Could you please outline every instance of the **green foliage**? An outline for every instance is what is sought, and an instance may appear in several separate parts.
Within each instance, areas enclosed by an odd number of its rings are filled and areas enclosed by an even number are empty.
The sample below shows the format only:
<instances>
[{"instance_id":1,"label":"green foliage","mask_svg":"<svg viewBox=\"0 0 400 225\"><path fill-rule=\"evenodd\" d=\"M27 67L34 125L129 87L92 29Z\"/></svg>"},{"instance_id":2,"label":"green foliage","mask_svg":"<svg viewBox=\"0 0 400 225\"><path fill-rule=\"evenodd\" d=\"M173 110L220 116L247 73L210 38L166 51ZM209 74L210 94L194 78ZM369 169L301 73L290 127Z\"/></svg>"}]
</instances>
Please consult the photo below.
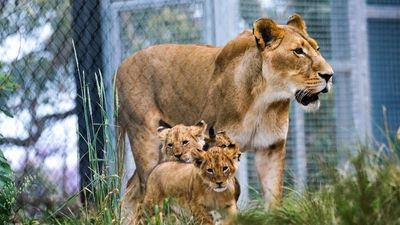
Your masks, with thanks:
<instances>
[{"instance_id":1,"label":"green foliage","mask_svg":"<svg viewBox=\"0 0 400 225\"><path fill-rule=\"evenodd\" d=\"M98 104L101 109L102 124L93 124L93 112L90 104L92 96L90 96L89 86L86 82L86 75L80 72L78 64L78 72L80 76L80 83L83 93L81 97L83 101L83 114L85 118L86 134L80 134L87 142L88 147L89 165L93 175L91 183L85 188L70 198L56 210L43 220L44 223L57 224L92 224L96 225L111 224L120 224L120 216L121 212L120 197L121 180L117 173L119 164L114 162L110 158L116 159L117 150L115 145L112 144L111 137L113 127L110 123L109 116L104 108L107 106L105 93L106 95L104 84L101 73L95 74L99 100ZM80 212L66 215L61 212L72 202L76 201L82 191L87 198L94 201L83 202ZM96 141L102 130L104 138L104 144L103 149L97 149ZM97 152L104 151L105 159L98 158ZM102 168L99 167L100 160L102 163Z\"/></svg>"},{"instance_id":2,"label":"green foliage","mask_svg":"<svg viewBox=\"0 0 400 225\"><path fill-rule=\"evenodd\" d=\"M14 205L16 200L17 190L15 184L13 180L13 173L11 169L9 164L4 156L2 151L0 151L0 221L3 221L3 224L7 224L7 223L11 222L10 220L12 213L12 209Z\"/></svg>"},{"instance_id":3,"label":"green foliage","mask_svg":"<svg viewBox=\"0 0 400 225\"><path fill-rule=\"evenodd\" d=\"M0 73L6 73L8 77L18 84L20 89L10 94L14 103L18 103L17 107L19 111L28 110L33 113L38 105L44 104L48 104L48 92L51 90L53 99L57 97L53 92L62 93L68 93L70 87L73 81L72 77L64 75L66 71L70 70L72 51L72 47L68 39L71 35L71 16L69 12L70 6L69 1L49 1L41 0L25 1L27 0L15 1L5 0L5 7L0 8L0 45L9 38L14 39L17 33L22 40L36 40L35 44L35 48L28 52L21 51L17 57L10 61L5 61L0 58ZM46 26L51 28L51 33L49 38L40 42L42 34L41 30ZM0 99L0 106L4 104ZM15 49L23 46L14 46ZM57 99L54 104L58 104ZM18 113L13 113L15 117Z\"/></svg>"},{"instance_id":4,"label":"green foliage","mask_svg":"<svg viewBox=\"0 0 400 225\"><path fill-rule=\"evenodd\" d=\"M147 8L136 11L131 11L121 12L121 19L123 24L129 24L129 26L124 27L121 33L122 44L124 45L122 49L126 49L124 55L125 56L129 55L139 50L152 45L164 43L179 43L183 44L188 43L199 43L201 40L201 21L191 17L195 14L196 7L188 7L188 5L180 5L172 7L167 6L160 8Z\"/></svg>"},{"instance_id":5,"label":"green foliage","mask_svg":"<svg viewBox=\"0 0 400 225\"><path fill-rule=\"evenodd\" d=\"M375 151L370 151L363 147L357 156L352 160L350 169L343 171L336 169L331 170L331 176L334 180L332 185L323 186L318 190L314 192L305 192L304 194L294 193L289 194L283 201L282 207L268 211L261 207L246 210L245 212L239 214L239 224L298 225L333 225L337 224L344 225L367 225L371 224L376 225L393 225L400 224L400 177L400 161L395 150L387 155L377 155Z\"/></svg>"},{"instance_id":6,"label":"green foliage","mask_svg":"<svg viewBox=\"0 0 400 225\"><path fill-rule=\"evenodd\" d=\"M199 222L194 220L194 218L187 215L183 212L180 214L174 214L172 208L177 205L177 204L174 199L170 198L167 198L163 200L162 209L158 206L154 206L153 208L153 212L154 216L145 215L145 224L150 225L199 225Z\"/></svg>"},{"instance_id":7,"label":"green foliage","mask_svg":"<svg viewBox=\"0 0 400 225\"><path fill-rule=\"evenodd\" d=\"M7 102L10 97L14 91L18 88L18 86L15 82L14 84L12 77L10 75L6 75L0 72L0 112L1 112L10 117L12 117L11 112L10 114L9 109L7 106ZM0 67L1 69L1 64Z\"/></svg>"}]
</instances>

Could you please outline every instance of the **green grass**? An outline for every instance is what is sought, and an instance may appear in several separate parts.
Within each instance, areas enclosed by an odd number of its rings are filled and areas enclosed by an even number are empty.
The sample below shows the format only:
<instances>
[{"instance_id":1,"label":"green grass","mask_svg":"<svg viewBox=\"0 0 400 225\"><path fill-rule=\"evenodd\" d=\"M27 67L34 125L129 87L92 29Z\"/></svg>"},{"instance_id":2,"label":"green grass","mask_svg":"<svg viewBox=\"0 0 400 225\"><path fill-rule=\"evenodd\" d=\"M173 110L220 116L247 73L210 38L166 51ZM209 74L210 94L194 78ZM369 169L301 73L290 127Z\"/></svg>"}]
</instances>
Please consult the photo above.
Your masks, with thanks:
<instances>
[{"instance_id":1,"label":"green grass","mask_svg":"<svg viewBox=\"0 0 400 225\"><path fill-rule=\"evenodd\" d=\"M250 225L368 225L400 225L400 166L399 151L396 147L396 141L390 141L390 146L383 151L369 147L359 147L355 156L351 157L345 169L341 168L322 168L328 178L329 184L307 190L301 194L291 190L284 198L281 207L266 211L262 201L238 213L237 224ZM90 224L109 225L120 224L121 212L120 201L121 179L117 174L121 169L120 165L106 156L117 159L117 147L113 144L110 130L114 128L105 109L105 92L101 74L96 75L97 79L98 94L103 102L99 103L102 109L101 113L103 120L102 126L105 138L104 153L105 159L98 159L96 155L97 150L94 143L99 131L94 125L90 123L93 113L89 103L91 98L87 86L84 82L85 74L81 73L83 93L86 127L89 132L81 135L88 141L89 157L93 173L92 188L83 190L71 197L55 210L43 213L43 218L24 220L23 224L62 224L69 225ZM196 224L191 218L175 216L170 213L169 201L165 201L163 209L153 218L146 218L147 224L155 225ZM12 206L15 196L15 187L10 185L10 199L3 203L0 198L0 208L7 218L12 214ZM94 201L90 203L84 203L79 210L70 210L69 206L78 200L82 191L89 195ZM104 168L98 168L98 161L102 160ZM8 172L9 168L2 160L1 164Z\"/></svg>"},{"instance_id":2,"label":"green grass","mask_svg":"<svg viewBox=\"0 0 400 225\"><path fill-rule=\"evenodd\" d=\"M282 207L268 211L261 207L252 208L244 211L239 214L238 219L239 224L260 225L266 224L271 225L367 225L395 225L400 224L400 161L396 150L393 149L385 154L377 154L377 151L371 150L362 146L357 155L350 160L348 169L344 170L336 168L329 170L333 181L331 185L321 186L318 190L311 192L306 192L301 194L293 192L284 197Z\"/></svg>"}]
</instances>

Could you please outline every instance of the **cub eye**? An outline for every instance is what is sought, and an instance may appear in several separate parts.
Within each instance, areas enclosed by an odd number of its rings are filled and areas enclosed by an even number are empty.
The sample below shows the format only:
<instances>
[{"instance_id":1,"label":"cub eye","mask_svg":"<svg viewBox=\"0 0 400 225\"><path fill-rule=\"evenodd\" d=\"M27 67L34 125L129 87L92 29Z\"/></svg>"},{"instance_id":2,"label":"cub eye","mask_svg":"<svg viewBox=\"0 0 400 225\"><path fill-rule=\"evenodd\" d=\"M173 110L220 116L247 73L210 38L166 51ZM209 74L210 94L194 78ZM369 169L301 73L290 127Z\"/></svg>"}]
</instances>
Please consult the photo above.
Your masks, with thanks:
<instances>
[{"instance_id":1,"label":"cub eye","mask_svg":"<svg viewBox=\"0 0 400 225\"><path fill-rule=\"evenodd\" d=\"M316 47L318 48L315 50L320 51L320 47Z\"/></svg>"},{"instance_id":2,"label":"cub eye","mask_svg":"<svg viewBox=\"0 0 400 225\"><path fill-rule=\"evenodd\" d=\"M229 168L226 166L225 166L222 168L223 172L227 172Z\"/></svg>"},{"instance_id":3,"label":"cub eye","mask_svg":"<svg viewBox=\"0 0 400 225\"><path fill-rule=\"evenodd\" d=\"M170 148L172 148L173 147L173 143L169 143L166 145Z\"/></svg>"},{"instance_id":4,"label":"cub eye","mask_svg":"<svg viewBox=\"0 0 400 225\"><path fill-rule=\"evenodd\" d=\"M295 53L301 55L299 54L304 54L304 52L302 48L297 48L293 50Z\"/></svg>"},{"instance_id":5,"label":"cub eye","mask_svg":"<svg viewBox=\"0 0 400 225\"><path fill-rule=\"evenodd\" d=\"M219 146L222 148L226 148L228 146L224 144L223 144Z\"/></svg>"},{"instance_id":6,"label":"cub eye","mask_svg":"<svg viewBox=\"0 0 400 225\"><path fill-rule=\"evenodd\" d=\"M207 170L208 173L213 174L214 173L213 169L209 168Z\"/></svg>"},{"instance_id":7,"label":"cub eye","mask_svg":"<svg viewBox=\"0 0 400 225\"><path fill-rule=\"evenodd\" d=\"M189 141L188 140L184 140L183 142L182 140L182 144L185 145L189 143Z\"/></svg>"}]
</instances>

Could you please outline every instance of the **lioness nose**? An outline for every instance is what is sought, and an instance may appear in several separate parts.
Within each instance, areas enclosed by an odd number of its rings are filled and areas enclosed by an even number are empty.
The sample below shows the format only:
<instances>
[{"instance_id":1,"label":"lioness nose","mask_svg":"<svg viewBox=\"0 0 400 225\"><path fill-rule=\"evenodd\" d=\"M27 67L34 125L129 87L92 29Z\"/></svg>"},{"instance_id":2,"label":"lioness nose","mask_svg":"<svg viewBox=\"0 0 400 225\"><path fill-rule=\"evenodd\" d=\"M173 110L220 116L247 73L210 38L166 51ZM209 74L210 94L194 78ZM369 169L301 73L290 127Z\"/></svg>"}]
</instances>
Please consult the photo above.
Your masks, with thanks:
<instances>
[{"instance_id":1,"label":"lioness nose","mask_svg":"<svg viewBox=\"0 0 400 225\"><path fill-rule=\"evenodd\" d=\"M174 156L179 160L181 158L182 154L175 154Z\"/></svg>"},{"instance_id":2,"label":"lioness nose","mask_svg":"<svg viewBox=\"0 0 400 225\"><path fill-rule=\"evenodd\" d=\"M333 74L324 74L318 73L321 78L323 78L327 83L329 81Z\"/></svg>"},{"instance_id":3,"label":"lioness nose","mask_svg":"<svg viewBox=\"0 0 400 225\"><path fill-rule=\"evenodd\" d=\"M216 182L217 185L220 186L224 183L222 182Z\"/></svg>"}]
</instances>

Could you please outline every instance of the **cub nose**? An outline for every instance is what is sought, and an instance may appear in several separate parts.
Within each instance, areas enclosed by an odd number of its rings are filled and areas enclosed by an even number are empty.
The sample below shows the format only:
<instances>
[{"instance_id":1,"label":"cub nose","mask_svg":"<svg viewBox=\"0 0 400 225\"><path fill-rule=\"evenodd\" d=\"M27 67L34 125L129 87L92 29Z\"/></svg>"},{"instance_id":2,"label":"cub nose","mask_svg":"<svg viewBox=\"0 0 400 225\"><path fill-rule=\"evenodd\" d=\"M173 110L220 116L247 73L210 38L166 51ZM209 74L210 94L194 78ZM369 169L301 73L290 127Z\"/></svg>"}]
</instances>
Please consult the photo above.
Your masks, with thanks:
<instances>
[{"instance_id":1,"label":"cub nose","mask_svg":"<svg viewBox=\"0 0 400 225\"><path fill-rule=\"evenodd\" d=\"M323 73L325 74L318 73L321 78L323 78L327 83L329 81L333 74Z\"/></svg>"},{"instance_id":2,"label":"cub nose","mask_svg":"<svg viewBox=\"0 0 400 225\"><path fill-rule=\"evenodd\" d=\"M224 183L222 182L216 182L217 185L220 186Z\"/></svg>"},{"instance_id":3,"label":"cub nose","mask_svg":"<svg viewBox=\"0 0 400 225\"><path fill-rule=\"evenodd\" d=\"M182 155L183 154L176 154L174 155L179 161L180 159Z\"/></svg>"}]
</instances>

